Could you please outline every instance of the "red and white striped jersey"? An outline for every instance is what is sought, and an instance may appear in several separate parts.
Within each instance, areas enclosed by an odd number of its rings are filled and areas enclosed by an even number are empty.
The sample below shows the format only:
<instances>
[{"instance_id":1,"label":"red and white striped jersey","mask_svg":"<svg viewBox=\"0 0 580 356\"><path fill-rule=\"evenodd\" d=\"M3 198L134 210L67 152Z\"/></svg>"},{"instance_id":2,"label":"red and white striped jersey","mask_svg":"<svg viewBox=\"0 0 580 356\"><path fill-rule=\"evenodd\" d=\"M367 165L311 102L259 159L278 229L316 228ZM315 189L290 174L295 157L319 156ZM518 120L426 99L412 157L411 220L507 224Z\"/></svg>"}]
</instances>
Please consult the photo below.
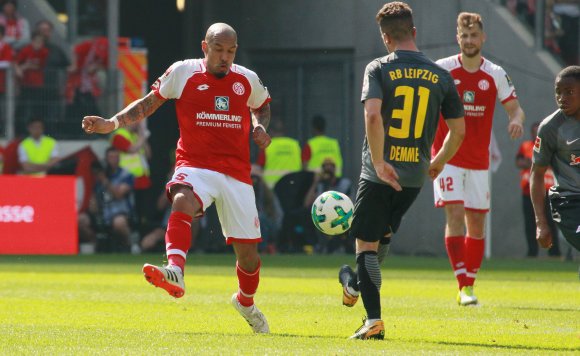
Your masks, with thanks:
<instances>
[{"instance_id":1,"label":"red and white striped jersey","mask_svg":"<svg viewBox=\"0 0 580 356\"><path fill-rule=\"evenodd\" d=\"M256 73L244 67L234 64L224 78L218 78L207 71L203 59L189 59L174 63L151 87L155 94L164 99L175 99L176 112L180 130L180 135L176 152L176 167L185 166L208 169L225 174L245 183L252 184L250 176L250 160L249 137L251 122L250 109L257 109L271 101L267 88L263 86Z\"/></svg>"},{"instance_id":2,"label":"red and white striped jersey","mask_svg":"<svg viewBox=\"0 0 580 356\"><path fill-rule=\"evenodd\" d=\"M503 104L517 97L514 87L509 77L501 66L497 65L482 57L481 66L477 72L472 73L465 70L462 65L459 54L436 61L436 63L449 71L454 79L455 84L464 105L466 130L465 138L457 153L448 163L460 167L468 169L489 169L489 149L496 98ZM445 120L440 119L432 148L433 156L440 150L448 130Z\"/></svg>"}]
</instances>

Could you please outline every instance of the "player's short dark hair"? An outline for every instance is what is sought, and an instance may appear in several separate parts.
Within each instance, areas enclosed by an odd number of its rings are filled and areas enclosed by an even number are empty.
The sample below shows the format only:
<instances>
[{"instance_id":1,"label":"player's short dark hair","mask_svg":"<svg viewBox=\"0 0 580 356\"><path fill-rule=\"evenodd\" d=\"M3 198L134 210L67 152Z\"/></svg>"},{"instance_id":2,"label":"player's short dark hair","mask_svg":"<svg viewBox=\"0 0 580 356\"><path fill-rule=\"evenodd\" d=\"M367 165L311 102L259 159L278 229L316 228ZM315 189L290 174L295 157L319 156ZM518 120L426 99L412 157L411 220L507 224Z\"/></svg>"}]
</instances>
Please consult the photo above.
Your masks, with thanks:
<instances>
[{"instance_id":1,"label":"player's short dark hair","mask_svg":"<svg viewBox=\"0 0 580 356\"><path fill-rule=\"evenodd\" d=\"M462 28L472 29L476 25L483 31L484 26L483 25L483 20L480 14L467 12L461 12L457 18L457 32L459 33Z\"/></svg>"},{"instance_id":2,"label":"player's short dark hair","mask_svg":"<svg viewBox=\"0 0 580 356\"><path fill-rule=\"evenodd\" d=\"M580 81L580 66L576 65L572 65L565 68L560 71L557 76L556 79L568 78L572 78L577 81Z\"/></svg>"},{"instance_id":3,"label":"player's short dark hair","mask_svg":"<svg viewBox=\"0 0 580 356\"><path fill-rule=\"evenodd\" d=\"M414 26L411 6L407 4L399 1L387 3L379 10L376 16L376 20L380 27L382 33L387 34L395 40L398 41L405 40L413 37L413 30Z\"/></svg>"},{"instance_id":4,"label":"player's short dark hair","mask_svg":"<svg viewBox=\"0 0 580 356\"><path fill-rule=\"evenodd\" d=\"M312 122L312 127L317 130L324 133L326 125L326 121L324 117L321 115L317 115L313 117Z\"/></svg>"}]
</instances>

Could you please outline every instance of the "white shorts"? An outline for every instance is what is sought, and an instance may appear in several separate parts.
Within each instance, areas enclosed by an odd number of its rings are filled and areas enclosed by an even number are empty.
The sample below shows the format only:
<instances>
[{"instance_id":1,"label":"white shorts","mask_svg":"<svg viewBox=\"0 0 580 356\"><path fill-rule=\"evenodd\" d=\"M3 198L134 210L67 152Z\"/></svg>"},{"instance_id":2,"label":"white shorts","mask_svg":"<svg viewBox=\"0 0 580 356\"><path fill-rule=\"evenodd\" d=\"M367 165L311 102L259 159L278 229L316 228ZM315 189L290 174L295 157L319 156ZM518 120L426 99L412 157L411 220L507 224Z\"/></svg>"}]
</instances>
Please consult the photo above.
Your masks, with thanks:
<instances>
[{"instance_id":1,"label":"white shorts","mask_svg":"<svg viewBox=\"0 0 580 356\"><path fill-rule=\"evenodd\" d=\"M235 241L244 243L256 243L261 241L261 233L253 186L240 181L222 173L206 169L187 167L177 167L171 179L166 186L169 197L169 190L172 185L183 184L191 187L195 196L200 203L204 212L214 201L224 236L228 244Z\"/></svg>"},{"instance_id":2,"label":"white shorts","mask_svg":"<svg viewBox=\"0 0 580 356\"><path fill-rule=\"evenodd\" d=\"M489 170L478 170L466 169L451 165L446 164L442 172L433 182L435 206L442 207L448 204L463 204L466 210L471 210L485 212L489 211L490 205L489 178Z\"/></svg>"}]
</instances>

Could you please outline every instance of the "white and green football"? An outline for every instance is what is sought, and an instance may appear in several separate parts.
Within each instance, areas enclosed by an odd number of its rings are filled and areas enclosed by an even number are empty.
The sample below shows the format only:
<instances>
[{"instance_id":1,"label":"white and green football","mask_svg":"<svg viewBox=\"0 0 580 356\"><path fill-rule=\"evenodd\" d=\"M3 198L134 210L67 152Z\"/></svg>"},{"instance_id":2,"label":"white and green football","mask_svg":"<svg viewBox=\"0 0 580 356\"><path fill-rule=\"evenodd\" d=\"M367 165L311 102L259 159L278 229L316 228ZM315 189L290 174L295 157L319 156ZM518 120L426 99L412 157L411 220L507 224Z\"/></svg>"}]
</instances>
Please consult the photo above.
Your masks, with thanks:
<instances>
[{"instance_id":1,"label":"white and green football","mask_svg":"<svg viewBox=\"0 0 580 356\"><path fill-rule=\"evenodd\" d=\"M341 192L333 191L326 191L317 197L312 206L311 215L313 222L317 229L323 233L329 235L338 235L344 233L350 229L353 217L354 206L350 198Z\"/></svg>"}]
</instances>

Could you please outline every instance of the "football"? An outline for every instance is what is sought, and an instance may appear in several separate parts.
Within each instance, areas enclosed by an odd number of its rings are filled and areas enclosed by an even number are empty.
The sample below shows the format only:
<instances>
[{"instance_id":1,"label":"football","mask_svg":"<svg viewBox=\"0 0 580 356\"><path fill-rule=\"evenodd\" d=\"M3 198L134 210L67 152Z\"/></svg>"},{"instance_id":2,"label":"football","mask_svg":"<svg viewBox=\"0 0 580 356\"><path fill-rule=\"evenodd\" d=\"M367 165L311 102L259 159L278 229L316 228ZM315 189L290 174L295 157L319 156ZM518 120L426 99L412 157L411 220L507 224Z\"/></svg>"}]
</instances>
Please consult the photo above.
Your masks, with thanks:
<instances>
[{"instance_id":1,"label":"football","mask_svg":"<svg viewBox=\"0 0 580 356\"><path fill-rule=\"evenodd\" d=\"M353 216L354 207L352 202L349 197L342 193L335 191L326 191L317 197L312 206L311 215L313 222L317 229L323 233L329 235L338 235L344 233L350 229Z\"/></svg>"}]
</instances>

